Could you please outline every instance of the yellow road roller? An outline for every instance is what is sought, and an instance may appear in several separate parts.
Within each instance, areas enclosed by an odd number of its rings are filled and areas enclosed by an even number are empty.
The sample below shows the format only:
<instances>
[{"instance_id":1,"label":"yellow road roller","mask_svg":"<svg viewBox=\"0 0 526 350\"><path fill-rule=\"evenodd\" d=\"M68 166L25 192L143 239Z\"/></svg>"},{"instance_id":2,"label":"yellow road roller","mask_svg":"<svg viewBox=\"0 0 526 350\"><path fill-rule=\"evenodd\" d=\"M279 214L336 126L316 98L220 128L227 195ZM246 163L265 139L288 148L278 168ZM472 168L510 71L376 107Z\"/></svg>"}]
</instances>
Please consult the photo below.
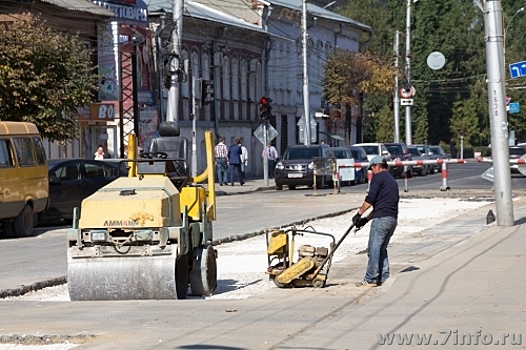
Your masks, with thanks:
<instances>
[{"instance_id":1,"label":"yellow road roller","mask_svg":"<svg viewBox=\"0 0 526 350\"><path fill-rule=\"evenodd\" d=\"M304 229L300 229L295 227L285 230L274 230L266 232L268 267L266 272L278 288L289 288L297 286L312 286L318 288L323 288L326 283L331 265L333 255L344 240L355 226L351 225L337 243L333 234L315 231L311 226ZM294 259L295 239L299 235L319 235L327 237L330 241L329 248L325 247L316 247L306 244L299 246L297 254L297 260Z\"/></svg>"},{"instance_id":2,"label":"yellow road roller","mask_svg":"<svg viewBox=\"0 0 526 350\"><path fill-rule=\"evenodd\" d=\"M129 176L119 178L82 201L80 210L75 209L73 227L67 230L67 279L69 295L72 301L93 300L186 299L189 285L193 295L204 296L213 294L217 286L217 253L212 245L213 237L212 222L216 217L213 141L211 131L205 134L207 169L194 179L189 176L188 157L188 140L179 136L179 128L176 122L165 122L159 129L160 137L153 139L149 151L144 153L140 159L135 159L135 142L130 142L128 160ZM208 178L208 190L200 183Z\"/></svg>"}]
</instances>

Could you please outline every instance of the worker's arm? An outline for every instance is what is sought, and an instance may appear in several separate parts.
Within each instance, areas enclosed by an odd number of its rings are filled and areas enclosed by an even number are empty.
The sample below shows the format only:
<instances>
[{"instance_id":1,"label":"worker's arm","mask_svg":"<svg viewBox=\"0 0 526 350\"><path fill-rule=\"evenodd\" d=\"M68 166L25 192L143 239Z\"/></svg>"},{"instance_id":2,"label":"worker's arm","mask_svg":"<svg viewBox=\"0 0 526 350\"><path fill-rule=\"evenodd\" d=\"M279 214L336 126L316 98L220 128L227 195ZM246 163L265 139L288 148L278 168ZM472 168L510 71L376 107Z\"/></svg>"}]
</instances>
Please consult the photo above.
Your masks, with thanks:
<instances>
[{"instance_id":1,"label":"worker's arm","mask_svg":"<svg viewBox=\"0 0 526 350\"><path fill-rule=\"evenodd\" d=\"M372 204L365 201L364 202L358 211L358 214L361 216L363 216L366 211L370 208L371 208ZM372 211L371 211L364 217L368 219L366 220L371 220L372 216Z\"/></svg>"}]
</instances>

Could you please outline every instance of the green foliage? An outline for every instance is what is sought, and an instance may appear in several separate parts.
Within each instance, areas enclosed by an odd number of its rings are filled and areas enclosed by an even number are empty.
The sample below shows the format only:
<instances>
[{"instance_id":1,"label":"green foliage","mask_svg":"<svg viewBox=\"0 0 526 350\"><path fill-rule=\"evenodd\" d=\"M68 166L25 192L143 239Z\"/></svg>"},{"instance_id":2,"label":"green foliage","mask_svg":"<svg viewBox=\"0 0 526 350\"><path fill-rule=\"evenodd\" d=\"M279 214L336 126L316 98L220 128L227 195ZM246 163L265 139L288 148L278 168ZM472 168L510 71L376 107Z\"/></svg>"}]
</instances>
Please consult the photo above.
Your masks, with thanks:
<instances>
[{"instance_id":1,"label":"green foliage","mask_svg":"<svg viewBox=\"0 0 526 350\"><path fill-rule=\"evenodd\" d=\"M393 114L386 105L380 109L380 111L377 116L375 115L376 132L376 136L374 140L377 142L394 142L394 133Z\"/></svg>"},{"instance_id":2,"label":"green foliage","mask_svg":"<svg viewBox=\"0 0 526 350\"><path fill-rule=\"evenodd\" d=\"M97 88L97 76L93 74L88 54L82 47L82 41L77 37L66 36L56 32L35 18L35 22L20 20L0 26L0 86L0 115L3 120L32 122L37 125L42 135L50 140L64 141L76 137L78 129L76 119L72 116L77 107L83 106L92 101Z\"/></svg>"},{"instance_id":3,"label":"green foliage","mask_svg":"<svg viewBox=\"0 0 526 350\"><path fill-rule=\"evenodd\" d=\"M414 143L421 142L425 137L432 145L444 140L447 144L453 136L459 141L458 129L463 126L466 131L466 143L477 145L487 145L490 141L490 131L486 74L486 62L483 14L472 0L411 1L411 84L417 91L412 109L412 139ZM395 31L400 30L399 63L399 74L403 85L405 70L405 44L407 0L349 0L339 13L372 27L375 33L373 39L365 49L371 57L383 57L386 62L392 62ZM516 13L525 4L521 0L501 0L504 11L504 29L507 29L506 42L506 63L524 60L524 45L523 34L526 30L526 11ZM520 113L508 116L510 129L515 130L518 140L526 142L526 107ZM526 105L526 91L523 87L524 83L518 80L507 80L507 94L514 101ZM382 104L368 104L368 109L376 115L376 122L380 125L368 127L378 136L383 133L379 129L385 129L389 119L380 120ZM433 70L427 66L427 58L434 50L444 54L446 61L444 67L438 70ZM404 107L400 111L400 137L404 139L405 128ZM372 92L367 95L368 100L375 97L376 93ZM362 43L368 36L364 35Z\"/></svg>"}]
</instances>

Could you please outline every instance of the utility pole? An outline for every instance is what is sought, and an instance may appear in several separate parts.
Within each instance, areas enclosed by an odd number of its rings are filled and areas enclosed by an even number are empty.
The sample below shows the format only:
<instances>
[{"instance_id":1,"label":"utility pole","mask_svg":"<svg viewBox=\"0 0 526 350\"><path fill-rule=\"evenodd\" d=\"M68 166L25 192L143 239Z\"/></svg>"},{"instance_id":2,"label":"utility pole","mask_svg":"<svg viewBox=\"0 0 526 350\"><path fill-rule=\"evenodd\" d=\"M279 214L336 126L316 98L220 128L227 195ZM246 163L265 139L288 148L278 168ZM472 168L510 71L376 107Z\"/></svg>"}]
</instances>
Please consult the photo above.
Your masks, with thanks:
<instances>
[{"instance_id":1,"label":"utility pole","mask_svg":"<svg viewBox=\"0 0 526 350\"><path fill-rule=\"evenodd\" d=\"M310 121L309 98L309 91L308 68L307 51L308 47L307 36L307 11L306 0L302 0L302 38L303 60L303 92L304 114L304 145L310 145Z\"/></svg>"},{"instance_id":2,"label":"utility pole","mask_svg":"<svg viewBox=\"0 0 526 350\"><path fill-rule=\"evenodd\" d=\"M400 143L399 127L400 119L399 115L400 109L399 86L398 78L399 58L399 38L400 32L397 30L395 34L394 52L395 60L395 89L393 101L394 121L394 143Z\"/></svg>"},{"instance_id":3,"label":"utility pole","mask_svg":"<svg viewBox=\"0 0 526 350\"><path fill-rule=\"evenodd\" d=\"M199 93L200 96L199 90L201 89L201 80L193 76L192 83L192 138L191 169L191 173L193 178L197 177L197 152L196 129L196 124L198 107L196 101L196 94Z\"/></svg>"},{"instance_id":4,"label":"utility pole","mask_svg":"<svg viewBox=\"0 0 526 350\"><path fill-rule=\"evenodd\" d=\"M411 10L411 4L412 0L407 0L406 21L406 89L411 89L411 73L410 58L411 54L410 45L410 38L411 20L410 16ZM411 106L406 104L406 144L411 146L412 142L412 138L411 115Z\"/></svg>"},{"instance_id":5,"label":"utility pole","mask_svg":"<svg viewBox=\"0 0 526 350\"><path fill-rule=\"evenodd\" d=\"M173 27L171 35L172 41L172 51L170 57L169 67L170 71L170 87L168 96L167 117L167 121L178 121L178 105L180 74L181 50L180 52L182 36L183 16L183 0L172 0L172 23Z\"/></svg>"},{"instance_id":6,"label":"utility pole","mask_svg":"<svg viewBox=\"0 0 526 350\"><path fill-rule=\"evenodd\" d=\"M503 12L500 0L486 0L484 4L484 10L485 32L489 111L492 155L494 170L494 186L497 216L497 226L513 226L514 224L509 157L508 140L508 131L507 114L505 104L505 79L503 47L503 24L502 20Z\"/></svg>"}]
</instances>

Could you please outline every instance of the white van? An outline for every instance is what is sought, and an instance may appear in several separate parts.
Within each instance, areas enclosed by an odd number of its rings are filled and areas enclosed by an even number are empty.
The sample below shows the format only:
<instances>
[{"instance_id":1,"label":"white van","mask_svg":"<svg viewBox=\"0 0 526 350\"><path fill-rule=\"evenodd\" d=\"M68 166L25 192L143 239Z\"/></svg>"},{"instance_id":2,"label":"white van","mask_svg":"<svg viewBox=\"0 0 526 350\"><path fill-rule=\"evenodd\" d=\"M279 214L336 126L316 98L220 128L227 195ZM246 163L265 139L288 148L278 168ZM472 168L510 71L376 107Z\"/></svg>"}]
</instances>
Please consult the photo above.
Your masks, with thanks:
<instances>
[{"instance_id":1,"label":"white van","mask_svg":"<svg viewBox=\"0 0 526 350\"><path fill-rule=\"evenodd\" d=\"M4 236L30 236L38 213L47 209L49 202L49 187L47 162L45 152L40 134L36 126L32 123L20 122L0 122L0 219Z\"/></svg>"}]
</instances>

